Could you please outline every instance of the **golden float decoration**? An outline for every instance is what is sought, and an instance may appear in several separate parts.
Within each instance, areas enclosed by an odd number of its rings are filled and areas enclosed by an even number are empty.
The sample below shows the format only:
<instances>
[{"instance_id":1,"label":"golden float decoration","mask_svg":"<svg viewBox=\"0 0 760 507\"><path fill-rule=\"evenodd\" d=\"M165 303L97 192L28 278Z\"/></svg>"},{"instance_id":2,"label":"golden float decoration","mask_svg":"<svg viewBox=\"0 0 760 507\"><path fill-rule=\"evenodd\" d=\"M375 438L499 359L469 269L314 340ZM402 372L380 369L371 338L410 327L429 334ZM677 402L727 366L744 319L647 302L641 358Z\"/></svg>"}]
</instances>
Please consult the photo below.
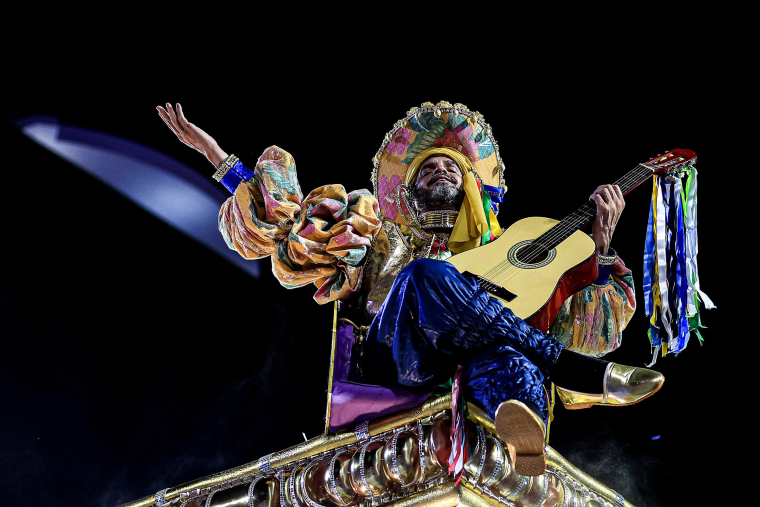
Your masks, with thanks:
<instances>
[{"instance_id":1,"label":"golden float decoration","mask_svg":"<svg viewBox=\"0 0 760 507\"><path fill-rule=\"evenodd\" d=\"M522 476L514 472L506 445L495 435L492 421L476 406L468 404L467 444L469 457L461 480L458 485L448 471L447 461L450 452L451 396L430 399L418 407L358 425L355 430L344 430L334 435L323 435L280 452L271 454L251 463L219 473L125 504L120 507L379 507L498 507L634 507L618 494L570 464L547 445L547 470L543 475L535 477Z\"/></svg>"}]
</instances>

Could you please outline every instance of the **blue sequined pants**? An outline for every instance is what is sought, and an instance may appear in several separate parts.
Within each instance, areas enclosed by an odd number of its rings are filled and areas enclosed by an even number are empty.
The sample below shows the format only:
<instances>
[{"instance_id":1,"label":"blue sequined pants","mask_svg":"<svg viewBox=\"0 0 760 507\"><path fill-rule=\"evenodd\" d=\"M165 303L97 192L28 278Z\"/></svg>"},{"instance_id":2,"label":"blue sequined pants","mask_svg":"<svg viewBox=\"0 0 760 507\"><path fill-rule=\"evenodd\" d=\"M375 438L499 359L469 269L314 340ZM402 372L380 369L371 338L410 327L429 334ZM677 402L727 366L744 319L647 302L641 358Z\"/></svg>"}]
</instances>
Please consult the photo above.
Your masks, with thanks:
<instances>
[{"instance_id":1,"label":"blue sequined pants","mask_svg":"<svg viewBox=\"0 0 760 507\"><path fill-rule=\"evenodd\" d=\"M480 288L478 284L460 274L450 263L429 259L414 260L402 270L369 330L363 364L370 382L385 385L400 385L412 389L429 390L451 378L459 364L463 366L462 383L467 400L478 402L493 417L496 409L503 401L514 399L535 404L546 418L547 402L542 384L564 347L553 337L531 327Z\"/></svg>"}]
</instances>

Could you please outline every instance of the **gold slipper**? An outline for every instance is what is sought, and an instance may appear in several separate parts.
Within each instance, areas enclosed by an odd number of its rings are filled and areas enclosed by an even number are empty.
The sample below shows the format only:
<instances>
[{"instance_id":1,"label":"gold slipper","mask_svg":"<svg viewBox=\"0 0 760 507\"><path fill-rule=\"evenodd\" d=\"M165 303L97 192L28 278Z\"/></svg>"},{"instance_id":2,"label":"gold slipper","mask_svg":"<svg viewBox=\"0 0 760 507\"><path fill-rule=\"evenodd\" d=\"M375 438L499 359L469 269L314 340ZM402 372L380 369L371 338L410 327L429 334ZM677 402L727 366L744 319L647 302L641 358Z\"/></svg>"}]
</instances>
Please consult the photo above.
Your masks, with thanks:
<instances>
[{"instance_id":1,"label":"gold slipper","mask_svg":"<svg viewBox=\"0 0 760 507\"><path fill-rule=\"evenodd\" d=\"M495 413L494 422L496 433L509 446L514 468L518 474L526 476L541 476L545 471L546 464L545 453L545 425L539 416L525 404L516 400L509 400L500 404Z\"/></svg>"},{"instance_id":2,"label":"gold slipper","mask_svg":"<svg viewBox=\"0 0 760 507\"><path fill-rule=\"evenodd\" d=\"M651 396L661 388L664 382L664 377L661 373L644 368L634 367L613 363L609 363L605 371L603 386L603 392L599 394L582 393L562 388L557 385L557 393L566 408L570 410L584 409L593 405L614 406L622 406L635 404Z\"/></svg>"}]
</instances>

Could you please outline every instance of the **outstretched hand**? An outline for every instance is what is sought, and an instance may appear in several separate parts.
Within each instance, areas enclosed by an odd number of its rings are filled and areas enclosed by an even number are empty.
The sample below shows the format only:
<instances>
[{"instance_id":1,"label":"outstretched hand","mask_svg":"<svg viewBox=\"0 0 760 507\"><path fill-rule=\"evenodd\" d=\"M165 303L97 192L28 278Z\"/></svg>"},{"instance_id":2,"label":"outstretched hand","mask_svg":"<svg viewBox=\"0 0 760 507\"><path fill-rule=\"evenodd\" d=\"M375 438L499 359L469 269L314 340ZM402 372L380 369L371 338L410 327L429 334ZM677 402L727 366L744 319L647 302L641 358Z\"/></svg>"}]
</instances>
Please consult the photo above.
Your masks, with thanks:
<instances>
[{"instance_id":1,"label":"outstretched hand","mask_svg":"<svg viewBox=\"0 0 760 507\"><path fill-rule=\"evenodd\" d=\"M168 102L165 110L162 106L157 106L158 113L162 119L182 143L196 150L206 156L209 161L217 167L223 160L227 158L227 154L221 150L215 140L203 130L191 123L185 118L182 107L179 103L176 106L176 111Z\"/></svg>"},{"instance_id":2,"label":"outstretched hand","mask_svg":"<svg viewBox=\"0 0 760 507\"><path fill-rule=\"evenodd\" d=\"M592 229L592 237L596 244L598 253L605 255L608 253L611 241L615 228L625 206L624 197L618 185L603 185L598 187L590 197L596 204L597 210Z\"/></svg>"}]
</instances>

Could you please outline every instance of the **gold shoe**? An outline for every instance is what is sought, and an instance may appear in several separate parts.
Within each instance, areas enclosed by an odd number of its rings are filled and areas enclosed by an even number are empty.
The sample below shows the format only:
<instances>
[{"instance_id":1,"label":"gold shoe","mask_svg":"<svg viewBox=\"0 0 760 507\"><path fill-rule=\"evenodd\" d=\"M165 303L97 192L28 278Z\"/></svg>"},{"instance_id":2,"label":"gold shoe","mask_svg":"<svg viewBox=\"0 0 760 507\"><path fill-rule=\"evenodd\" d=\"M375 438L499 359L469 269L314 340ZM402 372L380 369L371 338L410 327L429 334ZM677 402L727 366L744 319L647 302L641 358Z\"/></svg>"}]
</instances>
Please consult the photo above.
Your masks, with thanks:
<instances>
[{"instance_id":1,"label":"gold shoe","mask_svg":"<svg viewBox=\"0 0 760 507\"><path fill-rule=\"evenodd\" d=\"M664 382L664 377L661 373L644 368L634 367L613 363L609 363L605 372L602 394L591 394L578 392L557 387L557 392L565 407L570 410L583 409L593 405L616 406L632 405L650 397L660 389Z\"/></svg>"},{"instance_id":2,"label":"gold shoe","mask_svg":"<svg viewBox=\"0 0 760 507\"><path fill-rule=\"evenodd\" d=\"M545 425L538 415L525 404L516 400L509 400L500 404L495 413L494 422L496 433L508 445L514 468L517 474L528 476L539 476L544 474L546 466L545 451Z\"/></svg>"}]
</instances>

